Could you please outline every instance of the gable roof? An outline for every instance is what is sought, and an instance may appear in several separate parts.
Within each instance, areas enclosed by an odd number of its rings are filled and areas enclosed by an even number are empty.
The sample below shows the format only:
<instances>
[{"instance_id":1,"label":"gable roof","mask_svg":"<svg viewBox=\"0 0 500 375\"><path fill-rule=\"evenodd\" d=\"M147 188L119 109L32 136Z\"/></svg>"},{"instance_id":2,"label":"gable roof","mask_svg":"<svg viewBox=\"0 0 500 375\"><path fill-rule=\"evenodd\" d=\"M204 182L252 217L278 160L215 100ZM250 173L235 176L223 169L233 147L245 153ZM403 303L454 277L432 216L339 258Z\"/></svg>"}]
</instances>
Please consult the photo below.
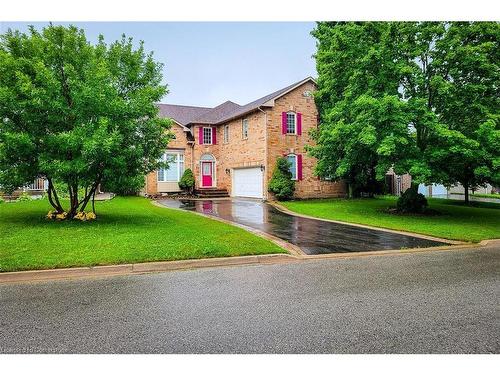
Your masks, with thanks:
<instances>
[{"instance_id":1,"label":"gable roof","mask_svg":"<svg viewBox=\"0 0 500 375\"><path fill-rule=\"evenodd\" d=\"M200 116L193 120L192 123L209 124L213 124L217 123L222 119L235 112L242 108L240 105L231 101L227 101L223 103L204 113Z\"/></svg>"},{"instance_id":2,"label":"gable roof","mask_svg":"<svg viewBox=\"0 0 500 375\"><path fill-rule=\"evenodd\" d=\"M309 81L316 83L312 77L308 77L304 79L286 87L258 99L243 106L238 110L235 111L231 114L219 120L219 123L225 122L241 116L248 113L253 111L260 107L270 107L274 106L274 101L291 91Z\"/></svg>"},{"instance_id":3,"label":"gable roof","mask_svg":"<svg viewBox=\"0 0 500 375\"><path fill-rule=\"evenodd\" d=\"M165 104L158 104L159 108L159 113L161 117L171 118L184 127L190 123L195 119L199 117L212 109L207 107L200 107L179 105Z\"/></svg>"},{"instance_id":4,"label":"gable roof","mask_svg":"<svg viewBox=\"0 0 500 375\"><path fill-rule=\"evenodd\" d=\"M272 107L277 99L298 87L309 81L316 83L312 76L307 78L267 95L245 105L241 106L231 101L227 101L213 108L174 105L166 104L159 104L160 108L160 115L164 117L168 117L173 119L184 127L194 124L203 124L218 125L257 110L260 107Z\"/></svg>"}]
</instances>

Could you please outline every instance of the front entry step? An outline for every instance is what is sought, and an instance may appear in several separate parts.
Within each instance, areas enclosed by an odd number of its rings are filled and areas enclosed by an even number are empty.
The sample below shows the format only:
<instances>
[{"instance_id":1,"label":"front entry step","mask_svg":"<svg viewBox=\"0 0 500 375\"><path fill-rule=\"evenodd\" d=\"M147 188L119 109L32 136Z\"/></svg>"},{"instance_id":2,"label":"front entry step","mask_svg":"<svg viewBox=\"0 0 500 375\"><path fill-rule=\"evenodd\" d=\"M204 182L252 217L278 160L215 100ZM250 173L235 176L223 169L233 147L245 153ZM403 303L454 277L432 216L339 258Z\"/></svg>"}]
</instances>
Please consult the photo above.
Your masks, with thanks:
<instances>
[{"instance_id":1,"label":"front entry step","mask_svg":"<svg viewBox=\"0 0 500 375\"><path fill-rule=\"evenodd\" d=\"M201 198L220 198L229 197L229 195L227 189L208 188L206 189L199 189L195 190L195 195Z\"/></svg>"}]
</instances>

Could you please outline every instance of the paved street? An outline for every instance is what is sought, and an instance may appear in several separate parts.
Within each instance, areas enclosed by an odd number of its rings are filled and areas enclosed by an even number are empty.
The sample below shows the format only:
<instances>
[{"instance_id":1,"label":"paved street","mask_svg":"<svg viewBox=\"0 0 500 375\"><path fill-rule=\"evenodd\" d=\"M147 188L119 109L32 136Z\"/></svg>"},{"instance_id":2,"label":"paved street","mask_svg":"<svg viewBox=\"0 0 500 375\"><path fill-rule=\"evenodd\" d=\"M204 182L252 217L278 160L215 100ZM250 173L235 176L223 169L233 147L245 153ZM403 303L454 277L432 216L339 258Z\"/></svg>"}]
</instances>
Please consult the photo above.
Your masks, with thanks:
<instances>
[{"instance_id":1,"label":"paved street","mask_svg":"<svg viewBox=\"0 0 500 375\"><path fill-rule=\"evenodd\" d=\"M211 268L155 274L61 281L0 285L0 353L52 353L56 352L91 353L321 353L499 353L500 316L499 311L500 277L500 245L484 249L443 251L384 256L373 256L339 259L321 259L289 264Z\"/></svg>"}]
</instances>

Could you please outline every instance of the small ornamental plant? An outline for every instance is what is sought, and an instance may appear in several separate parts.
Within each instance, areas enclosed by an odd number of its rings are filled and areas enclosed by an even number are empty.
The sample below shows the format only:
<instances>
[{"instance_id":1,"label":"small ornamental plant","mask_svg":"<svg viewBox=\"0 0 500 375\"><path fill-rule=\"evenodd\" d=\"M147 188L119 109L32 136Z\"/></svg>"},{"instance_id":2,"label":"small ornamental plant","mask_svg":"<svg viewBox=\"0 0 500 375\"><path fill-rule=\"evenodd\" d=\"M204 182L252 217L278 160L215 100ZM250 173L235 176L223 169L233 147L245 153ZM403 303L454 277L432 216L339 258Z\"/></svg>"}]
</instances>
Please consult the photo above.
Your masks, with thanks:
<instances>
[{"instance_id":1,"label":"small ornamental plant","mask_svg":"<svg viewBox=\"0 0 500 375\"><path fill-rule=\"evenodd\" d=\"M397 201L397 211L401 213L424 213L428 205L427 200L423 194L419 193L416 187L411 187L405 191Z\"/></svg>"},{"instance_id":2,"label":"small ornamental plant","mask_svg":"<svg viewBox=\"0 0 500 375\"><path fill-rule=\"evenodd\" d=\"M80 211L82 212L79 212L75 215L73 217L74 220L85 221L89 221L97 219L95 213L91 212L86 212ZM59 213L56 211L49 211L46 216L47 219L60 221L65 220L69 217L67 212L63 212Z\"/></svg>"},{"instance_id":3,"label":"small ornamental plant","mask_svg":"<svg viewBox=\"0 0 500 375\"><path fill-rule=\"evenodd\" d=\"M192 194L195 184L194 174L193 174L192 170L188 168L184 172L182 177L178 184L181 189L189 193L190 194Z\"/></svg>"},{"instance_id":4,"label":"small ornamental plant","mask_svg":"<svg viewBox=\"0 0 500 375\"><path fill-rule=\"evenodd\" d=\"M270 181L268 191L274 194L277 200L282 201L286 200L290 200L293 196L295 189L295 182L292 178L292 174L290 171L291 164L286 158L280 157L277 161L272 177Z\"/></svg>"},{"instance_id":5,"label":"small ornamental plant","mask_svg":"<svg viewBox=\"0 0 500 375\"><path fill-rule=\"evenodd\" d=\"M57 211L49 211L46 216L47 219L52 220L56 220L60 221L61 220L65 220L67 216L67 213L65 212L58 213Z\"/></svg>"},{"instance_id":6,"label":"small ornamental plant","mask_svg":"<svg viewBox=\"0 0 500 375\"><path fill-rule=\"evenodd\" d=\"M23 191L17 199L17 201L21 202L24 201L31 201L32 199L31 197L27 192Z\"/></svg>"},{"instance_id":7,"label":"small ornamental plant","mask_svg":"<svg viewBox=\"0 0 500 375\"><path fill-rule=\"evenodd\" d=\"M96 216L93 212L87 212L87 213L82 211L77 213L74 218L75 220L86 221L93 220L97 217Z\"/></svg>"}]
</instances>

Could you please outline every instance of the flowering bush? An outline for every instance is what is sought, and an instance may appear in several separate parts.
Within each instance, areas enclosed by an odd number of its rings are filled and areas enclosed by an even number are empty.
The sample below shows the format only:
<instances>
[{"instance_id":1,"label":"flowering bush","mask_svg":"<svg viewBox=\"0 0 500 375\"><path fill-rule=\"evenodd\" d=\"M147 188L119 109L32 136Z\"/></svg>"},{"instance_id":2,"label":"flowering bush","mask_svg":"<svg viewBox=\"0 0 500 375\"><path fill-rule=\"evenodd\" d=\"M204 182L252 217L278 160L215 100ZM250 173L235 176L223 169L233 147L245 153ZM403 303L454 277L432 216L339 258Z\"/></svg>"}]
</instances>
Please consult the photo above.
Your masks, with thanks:
<instances>
[{"instance_id":1,"label":"flowering bush","mask_svg":"<svg viewBox=\"0 0 500 375\"><path fill-rule=\"evenodd\" d=\"M96 220L96 215L92 212L78 212L73 218L77 220L84 221ZM57 213L57 211L49 211L46 216L47 219L52 220L64 220L68 218L68 216L67 212Z\"/></svg>"},{"instance_id":2,"label":"flowering bush","mask_svg":"<svg viewBox=\"0 0 500 375\"><path fill-rule=\"evenodd\" d=\"M82 221L86 221L93 220L97 217L96 216L93 212L86 212L88 213L82 212L78 212L74 217L74 219Z\"/></svg>"},{"instance_id":3,"label":"flowering bush","mask_svg":"<svg viewBox=\"0 0 500 375\"><path fill-rule=\"evenodd\" d=\"M65 220L67 216L67 212L61 212L63 213L59 213L55 215L56 220Z\"/></svg>"}]
</instances>

